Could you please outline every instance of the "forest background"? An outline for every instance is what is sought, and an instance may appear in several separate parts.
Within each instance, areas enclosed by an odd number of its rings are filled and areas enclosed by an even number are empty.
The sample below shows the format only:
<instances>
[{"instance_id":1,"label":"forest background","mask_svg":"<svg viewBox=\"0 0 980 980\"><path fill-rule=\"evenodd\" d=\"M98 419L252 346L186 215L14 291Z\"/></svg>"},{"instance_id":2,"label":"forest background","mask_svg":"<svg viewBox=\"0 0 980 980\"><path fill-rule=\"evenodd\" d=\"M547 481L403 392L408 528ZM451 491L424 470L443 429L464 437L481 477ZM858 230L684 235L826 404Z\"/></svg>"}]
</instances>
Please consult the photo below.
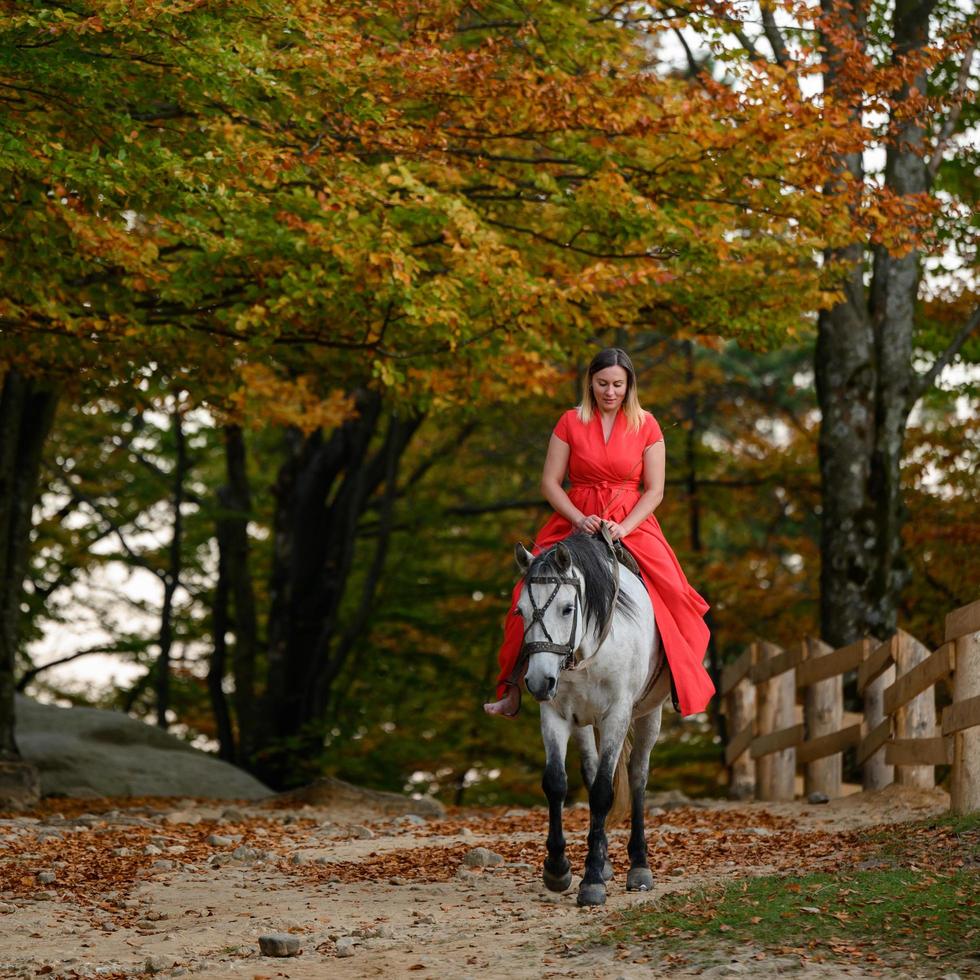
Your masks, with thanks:
<instances>
[{"instance_id":1,"label":"forest background","mask_svg":"<svg viewBox=\"0 0 980 980\"><path fill-rule=\"evenodd\" d=\"M529 541L547 513L537 488L545 447L557 414L580 398L582 369L598 346L622 345L635 356L642 400L665 428L668 488L658 515L690 579L711 603L713 673L756 637L787 645L816 632L835 645L901 627L937 646L943 613L976 597L980 529L977 421L977 14L958 3L562 3L149 3L139 10L107 0L0 15L4 173L0 363L0 757L16 762L12 693L121 708L210 746L280 788L329 772L382 788L428 790L462 803L536 798L540 755L533 707L512 724L485 719L517 539ZM672 722L656 756L654 783L721 793L720 718ZM131 667L122 683L69 684L50 666L108 655Z\"/></svg>"}]
</instances>

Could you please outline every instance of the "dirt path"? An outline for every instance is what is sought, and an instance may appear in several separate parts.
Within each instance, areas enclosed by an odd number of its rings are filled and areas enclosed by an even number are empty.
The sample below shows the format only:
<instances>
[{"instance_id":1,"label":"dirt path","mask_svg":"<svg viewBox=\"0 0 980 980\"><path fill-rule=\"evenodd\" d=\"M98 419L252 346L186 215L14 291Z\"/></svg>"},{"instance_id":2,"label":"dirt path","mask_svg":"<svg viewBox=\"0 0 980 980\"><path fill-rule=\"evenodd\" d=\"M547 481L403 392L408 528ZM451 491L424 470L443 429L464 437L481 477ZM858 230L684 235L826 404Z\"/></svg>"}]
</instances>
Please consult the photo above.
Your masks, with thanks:
<instances>
[{"instance_id":1,"label":"dirt path","mask_svg":"<svg viewBox=\"0 0 980 980\"><path fill-rule=\"evenodd\" d=\"M546 821L544 810L463 814L428 823L305 807L298 809L228 808L196 803L146 803L85 815L76 804L0 821L0 977L130 977L148 974L221 978L426 977L651 977L669 964L671 977L805 974L809 977L840 976L848 971L754 950L706 949L697 962L671 963L669 951L599 946L582 940L599 934L612 913L667 893L739 876L775 871L831 869L860 854L862 828L930 816L947 809L945 794L895 789L870 797L849 797L821 807L800 804L691 806L650 814L650 861L657 884L650 896L625 893L625 829L613 830L610 850L617 872L604 909L577 909L574 888L558 897L539 884ZM299 940L302 955L277 959L259 954L258 936L270 932L291 934ZM566 823L573 868L582 868L588 813L573 807ZM463 858L478 845L504 858L494 867L468 869Z\"/></svg>"}]
</instances>

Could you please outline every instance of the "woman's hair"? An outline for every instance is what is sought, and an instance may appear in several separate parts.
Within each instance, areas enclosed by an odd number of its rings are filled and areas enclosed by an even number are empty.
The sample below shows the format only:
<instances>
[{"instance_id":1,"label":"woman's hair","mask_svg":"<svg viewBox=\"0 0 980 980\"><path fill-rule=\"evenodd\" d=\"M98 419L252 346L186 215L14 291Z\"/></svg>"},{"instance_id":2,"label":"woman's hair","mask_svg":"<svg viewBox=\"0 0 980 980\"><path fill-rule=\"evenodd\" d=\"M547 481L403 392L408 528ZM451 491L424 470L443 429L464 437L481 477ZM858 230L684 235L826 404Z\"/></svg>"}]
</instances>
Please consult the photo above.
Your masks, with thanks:
<instances>
[{"instance_id":1,"label":"woman's hair","mask_svg":"<svg viewBox=\"0 0 980 980\"><path fill-rule=\"evenodd\" d=\"M627 388L622 407L630 430L638 431L642 426L644 413L638 400L635 371L629 355L620 348L606 348L596 354L589 366L584 385L583 399L577 409L579 418L587 424L598 409L592 386L593 376L607 367L618 366L625 370L627 377Z\"/></svg>"}]
</instances>

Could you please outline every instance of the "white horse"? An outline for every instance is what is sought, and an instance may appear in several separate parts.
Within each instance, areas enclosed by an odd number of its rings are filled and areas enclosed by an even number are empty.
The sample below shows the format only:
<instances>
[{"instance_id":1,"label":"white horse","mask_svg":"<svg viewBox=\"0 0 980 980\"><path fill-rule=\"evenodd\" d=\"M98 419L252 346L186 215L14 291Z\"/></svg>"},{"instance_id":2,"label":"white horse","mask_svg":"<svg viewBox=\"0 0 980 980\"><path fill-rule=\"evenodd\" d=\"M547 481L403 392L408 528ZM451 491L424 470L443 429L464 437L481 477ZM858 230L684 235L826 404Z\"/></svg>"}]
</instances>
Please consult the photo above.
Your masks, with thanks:
<instances>
[{"instance_id":1,"label":"white horse","mask_svg":"<svg viewBox=\"0 0 980 980\"><path fill-rule=\"evenodd\" d=\"M549 829L543 875L545 887L558 892L568 889L572 878L562 826L562 808L567 792L566 753L569 736L573 734L581 754L583 779L589 791L590 827L584 875L576 898L580 907L605 904L606 882L613 874L607 855L606 820L614 806L614 785L622 798L627 767L632 812L627 890L648 890L652 885L644 827L644 801L650 754L660 732L662 706L670 692L670 676L664 665L649 595L640 578L616 563L606 540L579 532L536 557L519 544L514 554L525 579L517 608L525 623L522 661L527 659L526 688L541 705L541 730L547 758L542 783L549 804ZM634 739L631 752L627 735L632 724Z\"/></svg>"}]
</instances>

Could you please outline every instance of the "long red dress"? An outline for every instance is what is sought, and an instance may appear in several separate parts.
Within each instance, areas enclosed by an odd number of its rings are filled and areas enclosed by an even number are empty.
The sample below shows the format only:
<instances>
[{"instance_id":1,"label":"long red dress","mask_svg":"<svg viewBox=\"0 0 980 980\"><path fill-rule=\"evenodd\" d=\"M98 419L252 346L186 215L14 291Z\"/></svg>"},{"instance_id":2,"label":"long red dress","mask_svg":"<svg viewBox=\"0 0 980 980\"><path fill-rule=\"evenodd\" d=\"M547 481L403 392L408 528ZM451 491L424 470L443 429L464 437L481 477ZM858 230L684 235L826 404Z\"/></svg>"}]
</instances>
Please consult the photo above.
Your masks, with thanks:
<instances>
[{"instance_id":1,"label":"long red dress","mask_svg":"<svg viewBox=\"0 0 980 980\"><path fill-rule=\"evenodd\" d=\"M688 582L654 515L650 515L623 540L637 561L652 602L657 626L674 680L681 714L688 715L703 711L715 689L703 663L710 632L702 619L709 606ZM568 474L571 486L567 493L574 505L586 515L594 514L618 523L623 521L640 499L644 450L664 437L654 417L645 411L641 429L630 432L624 412L618 412L607 444L598 412L589 423L582 423L575 408L563 413L553 433L570 447ZM499 659L498 697L503 697L518 658L523 639L523 620L508 614ZM576 527L555 512L540 531L532 549L535 555L571 534ZM512 595L511 613L515 609L522 585L519 581Z\"/></svg>"}]
</instances>

